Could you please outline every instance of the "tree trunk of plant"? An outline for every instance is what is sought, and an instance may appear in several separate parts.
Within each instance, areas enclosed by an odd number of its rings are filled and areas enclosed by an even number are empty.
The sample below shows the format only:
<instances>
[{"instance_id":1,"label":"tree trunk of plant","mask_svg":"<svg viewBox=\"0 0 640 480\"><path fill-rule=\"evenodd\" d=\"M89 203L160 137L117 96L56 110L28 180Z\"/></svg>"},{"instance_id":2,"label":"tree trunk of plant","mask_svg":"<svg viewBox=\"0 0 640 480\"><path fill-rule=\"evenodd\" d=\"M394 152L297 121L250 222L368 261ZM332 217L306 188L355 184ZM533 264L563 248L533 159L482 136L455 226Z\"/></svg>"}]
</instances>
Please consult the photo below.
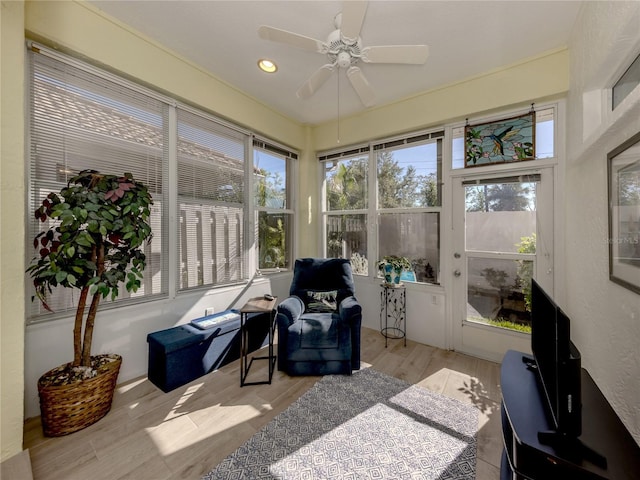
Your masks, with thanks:
<instances>
[{"instance_id":1,"label":"tree trunk of plant","mask_svg":"<svg viewBox=\"0 0 640 480\"><path fill-rule=\"evenodd\" d=\"M93 296L92 300L85 324L84 337L82 344L82 366L89 367L91 366L91 356L92 338L95 319L101 296L101 292L98 290ZM104 264L105 259L104 258L105 253L103 243L95 247L97 269L96 276L101 276L104 272L105 269Z\"/></svg>"},{"instance_id":2,"label":"tree trunk of plant","mask_svg":"<svg viewBox=\"0 0 640 480\"><path fill-rule=\"evenodd\" d=\"M82 329L84 313L89 289L89 287L83 287L80 296L75 318L73 334L74 357L72 366L80 366L82 361Z\"/></svg>"},{"instance_id":3,"label":"tree trunk of plant","mask_svg":"<svg viewBox=\"0 0 640 480\"><path fill-rule=\"evenodd\" d=\"M100 300L101 296L101 292L96 292L93 296L90 308L87 317L85 327L82 352L82 366L91 367L91 354L92 338L95 318Z\"/></svg>"}]
</instances>

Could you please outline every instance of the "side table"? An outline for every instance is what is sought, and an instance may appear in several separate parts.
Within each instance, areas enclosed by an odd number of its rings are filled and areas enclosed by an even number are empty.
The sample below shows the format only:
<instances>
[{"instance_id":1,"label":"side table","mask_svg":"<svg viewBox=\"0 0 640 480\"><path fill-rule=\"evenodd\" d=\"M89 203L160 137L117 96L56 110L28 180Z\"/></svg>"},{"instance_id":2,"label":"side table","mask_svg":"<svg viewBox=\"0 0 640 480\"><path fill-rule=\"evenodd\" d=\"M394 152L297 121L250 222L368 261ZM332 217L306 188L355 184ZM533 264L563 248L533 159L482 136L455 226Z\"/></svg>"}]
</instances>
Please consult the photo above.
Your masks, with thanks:
<instances>
[{"instance_id":1,"label":"side table","mask_svg":"<svg viewBox=\"0 0 640 480\"><path fill-rule=\"evenodd\" d=\"M388 339L404 339L404 345L406 348L406 290L403 285L387 284L381 284L382 289L381 294L381 310L380 314L381 328L381 332L385 339L385 348L387 347Z\"/></svg>"},{"instance_id":2,"label":"side table","mask_svg":"<svg viewBox=\"0 0 640 480\"><path fill-rule=\"evenodd\" d=\"M276 356L274 352L275 314L275 307L277 300L276 296L272 300L268 300L263 297L253 297L240 309L240 335L241 339L240 358L241 365L240 372L240 383L241 387L248 385L271 384L273 374L276 360ZM269 313L269 331L268 356L255 356L248 360L248 330L246 327L247 318L249 313ZM254 360L264 360L265 358L269 363L269 371L268 380L253 382L246 382L247 375Z\"/></svg>"}]
</instances>

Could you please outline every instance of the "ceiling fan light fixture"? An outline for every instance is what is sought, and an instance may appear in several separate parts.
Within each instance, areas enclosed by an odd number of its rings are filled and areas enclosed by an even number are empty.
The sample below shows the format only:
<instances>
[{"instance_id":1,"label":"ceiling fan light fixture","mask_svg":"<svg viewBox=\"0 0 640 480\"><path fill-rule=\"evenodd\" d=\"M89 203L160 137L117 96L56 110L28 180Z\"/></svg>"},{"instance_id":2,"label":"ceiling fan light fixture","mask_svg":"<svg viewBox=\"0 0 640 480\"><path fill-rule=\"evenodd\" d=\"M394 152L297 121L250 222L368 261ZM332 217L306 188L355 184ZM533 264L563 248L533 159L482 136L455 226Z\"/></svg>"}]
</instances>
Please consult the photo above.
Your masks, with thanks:
<instances>
[{"instance_id":1,"label":"ceiling fan light fixture","mask_svg":"<svg viewBox=\"0 0 640 480\"><path fill-rule=\"evenodd\" d=\"M261 70L267 73L274 73L276 72L278 68L276 64L272 61L268 59L260 59L257 64L260 69Z\"/></svg>"}]
</instances>

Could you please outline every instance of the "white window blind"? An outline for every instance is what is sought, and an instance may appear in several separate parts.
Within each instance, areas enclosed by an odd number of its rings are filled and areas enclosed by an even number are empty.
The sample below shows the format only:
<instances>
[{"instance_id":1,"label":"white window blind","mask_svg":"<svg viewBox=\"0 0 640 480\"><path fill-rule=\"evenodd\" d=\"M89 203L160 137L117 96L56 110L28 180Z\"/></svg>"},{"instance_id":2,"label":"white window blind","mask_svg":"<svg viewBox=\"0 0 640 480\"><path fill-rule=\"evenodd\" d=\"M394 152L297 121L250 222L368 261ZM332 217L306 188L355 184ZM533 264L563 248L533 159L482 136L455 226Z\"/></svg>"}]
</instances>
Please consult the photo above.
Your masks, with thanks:
<instances>
[{"instance_id":1,"label":"white window blind","mask_svg":"<svg viewBox=\"0 0 640 480\"><path fill-rule=\"evenodd\" d=\"M102 173L120 175L128 172L148 186L154 201L150 222L154 235L151 243L145 247L147 265L142 286L136 293L129 294L123 287L115 304L167 294L167 258L161 254L167 247L168 234L165 222L166 200L164 196L167 162L167 131L168 105L157 98L143 93L140 89L130 88L124 82L114 82L112 78L90 67L86 69L43 54L37 48L28 52L30 71L29 119L30 123L29 155L30 159L30 186L29 209L32 213L50 191L60 191L72 176L85 169L93 169ZM74 309L80 290L57 288L47 302L57 314ZM29 233L31 238L48 225L39 223L30 214ZM30 318L41 317L45 312L38 301L33 301L30 307ZM105 308L113 302L105 302Z\"/></svg>"},{"instance_id":2,"label":"white window blind","mask_svg":"<svg viewBox=\"0 0 640 480\"><path fill-rule=\"evenodd\" d=\"M209 285L234 283L247 279L247 258L245 246L245 170L248 135L225 126L205 116L178 107L178 165L179 251L179 290Z\"/></svg>"}]
</instances>

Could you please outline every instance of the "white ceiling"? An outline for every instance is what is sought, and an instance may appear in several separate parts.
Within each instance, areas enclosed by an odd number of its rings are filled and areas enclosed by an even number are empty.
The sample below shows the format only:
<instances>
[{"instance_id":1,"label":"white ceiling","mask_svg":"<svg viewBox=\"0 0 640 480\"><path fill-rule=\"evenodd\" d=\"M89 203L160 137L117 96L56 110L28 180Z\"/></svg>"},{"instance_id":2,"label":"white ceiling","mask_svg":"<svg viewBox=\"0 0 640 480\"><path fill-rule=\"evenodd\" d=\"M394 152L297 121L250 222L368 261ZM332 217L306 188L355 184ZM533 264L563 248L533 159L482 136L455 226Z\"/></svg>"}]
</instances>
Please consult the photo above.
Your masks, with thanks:
<instances>
[{"instance_id":1,"label":"white ceiling","mask_svg":"<svg viewBox=\"0 0 640 480\"><path fill-rule=\"evenodd\" d=\"M333 76L310 99L299 99L295 92L328 59L324 55L260 39L257 33L259 25L267 25L324 41L334 28L332 19L341 11L342 1L243 1L188 1L101 1L90 2L105 12L210 72L217 77L286 116L304 123L316 124L357 113L365 109L349 83L343 70ZM361 35L363 46L422 44L429 45L429 57L424 65L358 64L376 93L376 105L382 105L487 72L567 45L569 36L582 2L578 1L422 1L369 1ZM279 70L271 75L258 71L257 60L267 57L278 63Z\"/></svg>"}]
</instances>

